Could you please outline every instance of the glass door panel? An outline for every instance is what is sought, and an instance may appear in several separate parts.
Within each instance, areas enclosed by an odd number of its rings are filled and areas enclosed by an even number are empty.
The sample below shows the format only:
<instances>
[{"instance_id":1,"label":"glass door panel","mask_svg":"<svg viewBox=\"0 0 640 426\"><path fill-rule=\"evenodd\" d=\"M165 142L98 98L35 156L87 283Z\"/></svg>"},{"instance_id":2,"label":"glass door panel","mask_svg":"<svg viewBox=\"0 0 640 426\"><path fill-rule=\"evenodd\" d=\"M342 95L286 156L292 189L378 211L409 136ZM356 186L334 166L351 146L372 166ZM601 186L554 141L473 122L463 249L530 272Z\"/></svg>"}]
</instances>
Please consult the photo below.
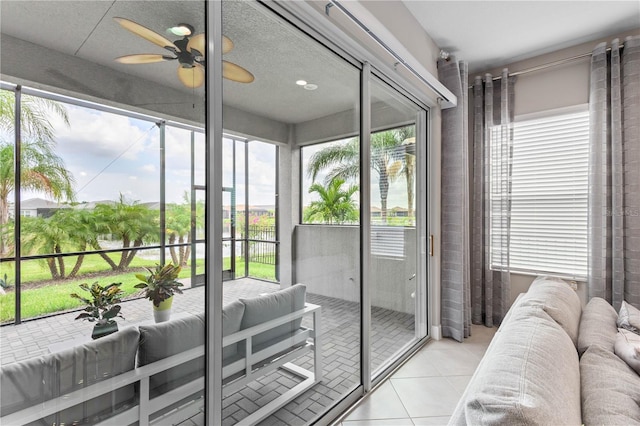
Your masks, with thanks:
<instances>
[{"instance_id":1,"label":"glass door panel","mask_svg":"<svg viewBox=\"0 0 640 426\"><path fill-rule=\"evenodd\" d=\"M232 424L242 421L257 423L264 419L267 424L310 424L361 385L360 352L361 315L360 296L360 230L358 220L358 187L360 70L314 40L258 2L222 1L222 34L233 42L233 49L223 52L223 60L243 68L223 80L223 128L229 139L246 140L245 169L235 172L239 222L236 231L243 243L239 251L245 255L247 276L223 284L223 299L226 306L241 299L245 306L244 314L260 325L273 320L275 312L298 311L300 299L313 311L288 328L290 336L271 330L273 339L256 344L239 343L245 351L275 350L273 344L279 344L279 354L290 358L290 363L265 375L258 370L254 377L238 386L230 385L224 372L222 424ZM300 154L303 147L340 140L351 155L344 164L339 161L324 165L314 174ZM355 213L355 220L344 221L339 208L312 225L301 224L303 211L320 208L322 202L326 206L340 206ZM289 292L296 293L296 302L284 302L283 310L272 308L268 313L255 316L255 307L287 299ZM349 165L350 175L336 176L334 171ZM303 204L301 194L310 190L314 196ZM270 410L281 394L285 404ZM234 164L240 165L238 148ZM340 200L327 194L339 192ZM317 312L321 320L314 321L313 312ZM246 220L241 227L241 214ZM304 341L291 343L299 337ZM292 352L293 346L301 352Z\"/></svg>"},{"instance_id":2,"label":"glass door panel","mask_svg":"<svg viewBox=\"0 0 640 426\"><path fill-rule=\"evenodd\" d=\"M2 374L2 424L188 424L190 418L202 415L204 390L205 288L195 286L194 277L204 275L205 126L205 86L183 77L197 77L203 69L182 68L199 62L183 48L190 37L205 38L205 1L196 1L128 2L1 2L3 48L19 49L24 43L18 29L29 27L35 16L46 17L50 27L38 26L37 36L28 43L31 52L8 73L7 61L1 62L3 116L11 98L17 116L8 121L14 129L0 131L0 149L3 160L16 154L15 167L1 169L10 175L11 189L5 195L12 203L13 228L9 231L4 198L0 203L0 259L7 259L7 239L11 240L11 262L1 262L0 277L11 284L12 310L0 302L0 346ZM139 285L157 282L156 268L171 263L181 267L168 279L177 289L169 309L164 294L148 293ZM72 28L68 39L82 40L72 52L60 53L55 28ZM43 379L36 385L25 373L37 359ZM184 36L167 33L168 26L188 22L191 33ZM161 54L163 45L180 45L180 61ZM168 367L166 358L178 354L178 362ZM92 30L79 35L78 21ZM26 79L32 69L47 70ZM162 404L147 404L150 398L161 398ZM23 325L5 324L10 318ZM166 309L153 309L161 301ZM5 21L16 24L10 30Z\"/></svg>"},{"instance_id":3,"label":"glass door panel","mask_svg":"<svg viewBox=\"0 0 640 426\"><path fill-rule=\"evenodd\" d=\"M421 109L377 78L371 79L371 210L370 294L371 298L371 364L373 378L421 336L416 331L416 321L417 309L423 309L417 302L417 285L423 280L418 275L419 263L425 260L419 255L416 219L416 199L417 187L416 148L423 149L424 143L416 143L418 115Z\"/></svg>"}]
</instances>

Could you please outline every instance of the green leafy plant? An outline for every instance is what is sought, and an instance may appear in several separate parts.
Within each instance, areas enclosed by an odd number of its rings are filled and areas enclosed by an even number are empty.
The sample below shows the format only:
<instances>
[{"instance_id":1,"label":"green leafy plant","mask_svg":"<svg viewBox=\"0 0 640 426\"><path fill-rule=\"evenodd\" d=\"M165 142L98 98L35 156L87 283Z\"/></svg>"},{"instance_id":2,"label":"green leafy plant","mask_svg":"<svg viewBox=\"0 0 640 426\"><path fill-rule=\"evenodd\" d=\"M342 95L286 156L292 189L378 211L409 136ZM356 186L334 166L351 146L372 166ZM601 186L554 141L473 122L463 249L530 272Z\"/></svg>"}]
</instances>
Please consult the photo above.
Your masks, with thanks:
<instances>
[{"instance_id":1,"label":"green leafy plant","mask_svg":"<svg viewBox=\"0 0 640 426\"><path fill-rule=\"evenodd\" d=\"M2 289L8 289L12 287L12 286L9 281L9 279L6 272L2 278L0 278L0 287L2 287Z\"/></svg>"},{"instance_id":2,"label":"green leafy plant","mask_svg":"<svg viewBox=\"0 0 640 426\"><path fill-rule=\"evenodd\" d=\"M90 286L85 283L78 285L81 289L90 293L90 297L84 297L72 292L70 296L81 301L87 305L82 313L78 315L75 319L85 319L91 322L96 322L100 325L106 324L117 317L124 318L120 313L121 306L116 304L121 302L120 298L124 292L120 289L121 283L112 283L103 288L97 281Z\"/></svg>"},{"instance_id":3,"label":"green leafy plant","mask_svg":"<svg viewBox=\"0 0 640 426\"><path fill-rule=\"evenodd\" d=\"M142 282L134 286L136 288L145 289L145 297L152 301L155 307L159 307L160 303L174 295L176 293L183 294L179 287L184 285L176 280L181 270L180 266L170 263L165 265L156 265L155 268L144 267L149 273L149 275L140 274L136 274L136 278Z\"/></svg>"}]
</instances>

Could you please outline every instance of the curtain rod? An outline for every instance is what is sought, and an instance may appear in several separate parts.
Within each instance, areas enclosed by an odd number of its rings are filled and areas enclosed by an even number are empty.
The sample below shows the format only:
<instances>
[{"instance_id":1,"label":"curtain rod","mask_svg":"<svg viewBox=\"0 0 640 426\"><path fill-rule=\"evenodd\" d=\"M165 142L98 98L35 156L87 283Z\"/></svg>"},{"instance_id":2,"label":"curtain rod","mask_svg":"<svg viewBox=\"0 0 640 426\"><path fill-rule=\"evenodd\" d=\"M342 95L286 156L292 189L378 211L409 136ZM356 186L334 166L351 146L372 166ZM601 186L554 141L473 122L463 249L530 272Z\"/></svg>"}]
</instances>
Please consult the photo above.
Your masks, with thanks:
<instances>
[{"instance_id":1,"label":"curtain rod","mask_svg":"<svg viewBox=\"0 0 640 426\"><path fill-rule=\"evenodd\" d=\"M581 59L587 57L592 56L591 52L571 57L529 68L519 71L514 72L509 74L509 76L515 76L537 71L561 65ZM497 76L492 78L493 81L500 80L503 76ZM474 85L472 83L467 89L472 89ZM619 49L623 49L624 44L619 45ZM611 47L609 47L605 50L610 53Z\"/></svg>"}]
</instances>

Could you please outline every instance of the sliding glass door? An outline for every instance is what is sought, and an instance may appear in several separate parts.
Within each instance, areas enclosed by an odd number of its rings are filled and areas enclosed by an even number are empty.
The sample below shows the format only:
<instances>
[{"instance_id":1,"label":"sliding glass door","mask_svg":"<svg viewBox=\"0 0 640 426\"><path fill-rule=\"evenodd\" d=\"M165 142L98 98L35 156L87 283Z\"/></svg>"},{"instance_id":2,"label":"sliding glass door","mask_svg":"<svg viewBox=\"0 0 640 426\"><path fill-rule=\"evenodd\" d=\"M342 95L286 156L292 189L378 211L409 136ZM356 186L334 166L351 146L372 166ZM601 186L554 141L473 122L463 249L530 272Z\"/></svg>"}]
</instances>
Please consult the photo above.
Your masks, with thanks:
<instances>
[{"instance_id":1,"label":"sliding glass door","mask_svg":"<svg viewBox=\"0 0 640 426\"><path fill-rule=\"evenodd\" d=\"M236 200L244 193L243 200L236 203L236 235L239 231L244 245L236 257L244 255L245 274L236 268L235 280L223 282L224 318L237 303L245 305L241 328L251 335L251 344L241 341L242 350L254 360L252 379L238 378L228 346L223 349L222 424L265 421L272 424L305 424L318 419L361 383L360 349L360 316L359 221L345 221L335 207L340 201L357 216L358 204L359 100L360 70L257 2L224 1L222 5L223 65L222 122L226 147L231 147L229 140L236 140L236 154L244 147L245 164L235 176ZM339 139L343 146L355 151L347 166L353 166L350 174L342 175L338 172L346 163L335 161L321 164L314 172L310 164L300 162L301 148ZM251 333L250 328L278 320L277 311L294 315L305 305L319 316L314 319L312 312L300 318L291 336L272 331L270 340ZM292 359L273 372L263 366L265 362L277 365L279 361L265 360L262 355L277 347L277 357ZM306 226L299 223L315 209L326 213L324 222ZM301 191L310 196L308 203L300 204ZM343 196L339 201L329 192L335 190ZM303 342L297 340L302 333L309 333ZM262 305L272 307L267 311L257 309Z\"/></svg>"},{"instance_id":2,"label":"sliding glass door","mask_svg":"<svg viewBox=\"0 0 640 426\"><path fill-rule=\"evenodd\" d=\"M423 109L378 78L372 77L370 84L371 94L370 98L371 130L369 151L370 155L370 219L371 217L368 290L370 295L371 325L370 335L371 371L373 379L379 375L411 346L426 335L426 328L423 324L425 306L424 291L425 279L421 265L426 260L419 247L422 223L418 218L423 214L424 203L419 173L427 173L424 169L418 169L418 158L424 157L426 145L423 137Z\"/></svg>"}]
</instances>

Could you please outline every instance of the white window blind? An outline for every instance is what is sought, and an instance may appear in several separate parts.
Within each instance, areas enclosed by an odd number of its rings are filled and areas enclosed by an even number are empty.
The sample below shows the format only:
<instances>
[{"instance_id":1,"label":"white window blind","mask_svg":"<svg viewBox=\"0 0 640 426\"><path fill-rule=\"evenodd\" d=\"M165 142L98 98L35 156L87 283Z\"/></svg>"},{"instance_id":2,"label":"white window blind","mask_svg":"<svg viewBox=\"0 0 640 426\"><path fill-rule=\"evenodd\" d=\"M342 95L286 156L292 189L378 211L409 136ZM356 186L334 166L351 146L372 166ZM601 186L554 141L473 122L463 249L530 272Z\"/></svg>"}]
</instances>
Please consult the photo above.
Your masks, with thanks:
<instances>
[{"instance_id":1,"label":"white window blind","mask_svg":"<svg viewBox=\"0 0 640 426\"><path fill-rule=\"evenodd\" d=\"M510 236L510 270L515 271L551 274L583 279L587 273L587 219L589 124L588 110L532 120L516 122L514 128L511 223Z\"/></svg>"},{"instance_id":2,"label":"white window blind","mask_svg":"<svg viewBox=\"0 0 640 426\"><path fill-rule=\"evenodd\" d=\"M371 253L374 255L388 257L404 257L405 245L405 228L398 226L381 226L371 225Z\"/></svg>"}]
</instances>

